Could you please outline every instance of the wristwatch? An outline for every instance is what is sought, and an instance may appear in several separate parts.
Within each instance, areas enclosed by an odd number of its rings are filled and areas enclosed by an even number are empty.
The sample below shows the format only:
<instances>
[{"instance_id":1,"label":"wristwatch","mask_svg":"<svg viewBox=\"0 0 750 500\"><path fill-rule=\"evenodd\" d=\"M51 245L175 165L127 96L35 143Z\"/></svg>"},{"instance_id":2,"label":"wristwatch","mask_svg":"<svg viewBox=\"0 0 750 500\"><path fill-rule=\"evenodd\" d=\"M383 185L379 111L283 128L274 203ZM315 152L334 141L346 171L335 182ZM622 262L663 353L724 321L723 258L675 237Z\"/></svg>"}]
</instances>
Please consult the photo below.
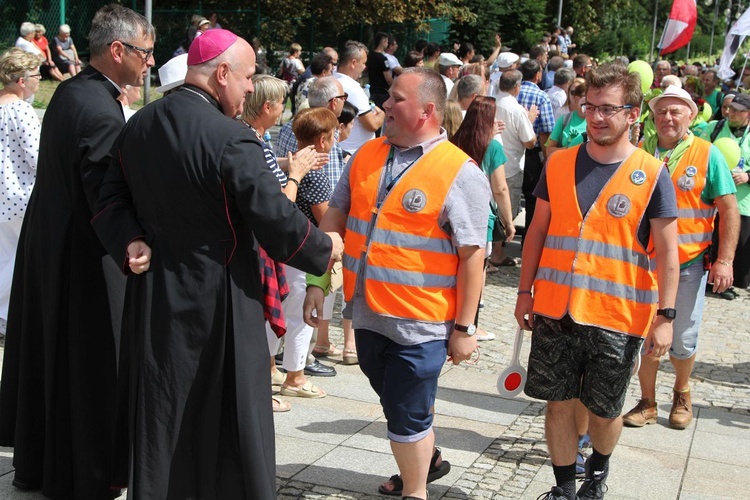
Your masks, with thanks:
<instances>
[{"instance_id":1,"label":"wristwatch","mask_svg":"<svg viewBox=\"0 0 750 500\"><path fill-rule=\"evenodd\" d=\"M657 313L656 311L657 316L664 316L666 319L673 320L676 318L676 309L672 308L665 308L663 309L657 309Z\"/></svg>"},{"instance_id":2,"label":"wristwatch","mask_svg":"<svg viewBox=\"0 0 750 500\"><path fill-rule=\"evenodd\" d=\"M453 328L457 331L465 333L470 336L471 336L475 335L476 331L476 326L473 324L467 325L469 326L461 325L456 323Z\"/></svg>"}]
</instances>

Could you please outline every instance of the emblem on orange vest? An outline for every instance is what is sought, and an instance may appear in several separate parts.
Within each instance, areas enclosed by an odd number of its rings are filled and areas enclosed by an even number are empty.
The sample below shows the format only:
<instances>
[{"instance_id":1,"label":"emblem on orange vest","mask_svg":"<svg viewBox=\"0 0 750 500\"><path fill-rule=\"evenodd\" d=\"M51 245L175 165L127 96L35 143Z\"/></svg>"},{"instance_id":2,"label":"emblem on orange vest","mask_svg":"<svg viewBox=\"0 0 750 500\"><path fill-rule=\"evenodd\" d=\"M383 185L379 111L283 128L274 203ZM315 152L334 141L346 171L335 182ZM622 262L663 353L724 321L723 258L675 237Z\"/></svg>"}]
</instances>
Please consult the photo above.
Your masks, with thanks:
<instances>
[{"instance_id":1,"label":"emblem on orange vest","mask_svg":"<svg viewBox=\"0 0 750 500\"><path fill-rule=\"evenodd\" d=\"M686 171L686 175L681 176L678 180L678 188L684 191L690 191L695 185L695 179L687 174Z\"/></svg>"},{"instance_id":2,"label":"emblem on orange vest","mask_svg":"<svg viewBox=\"0 0 750 500\"><path fill-rule=\"evenodd\" d=\"M628 214L631 209L631 202L628 197L622 194L616 194L609 199L607 203L607 209L610 214L615 217L619 218L623 217Z\"/></svg>"},{"instance_id":3,"label":"emblem on orange vest","mask_svg":"<svg viewBox=\"0 0 750 500\"><path fill-rule=\"evenodd\" d=\"M689 177L694 177L697 173L697 168L694 166L690 166L686 168L685 174Z\"/></svg>"},{"instance_id":4,"label":"emblem on orange vest","mask_svg":"<svg viewBox=\"0 0 750 500\"><path fill-rule=\"evenodd\" d=\"M427 202L426 195L424 192L418 189L411 189L405 193L402 199L402 205L405 210L412 213L416 213L420 211L425 207Z\"/></svg>"},{"instance_id":5,"label":"emblem on orange vest","mask_svg":"<svg viewBox=\"0 0 750 500\"><path fill-rule=\"evenodd\" d=\"M631 175L631 182L636 185L640 185L644 183L646 179L646 175L644 171L642 170L635 170Z\"/></svg>"}]
</instances>

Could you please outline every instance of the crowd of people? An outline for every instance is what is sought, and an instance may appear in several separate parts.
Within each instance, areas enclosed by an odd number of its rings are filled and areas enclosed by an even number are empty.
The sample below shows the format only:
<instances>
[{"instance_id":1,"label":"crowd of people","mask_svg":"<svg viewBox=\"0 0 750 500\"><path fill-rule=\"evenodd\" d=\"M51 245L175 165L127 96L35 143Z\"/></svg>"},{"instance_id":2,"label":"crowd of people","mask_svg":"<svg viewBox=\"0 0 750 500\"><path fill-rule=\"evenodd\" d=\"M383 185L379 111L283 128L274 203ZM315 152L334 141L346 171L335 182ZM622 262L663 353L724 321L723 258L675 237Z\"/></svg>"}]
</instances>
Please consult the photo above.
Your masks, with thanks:
<instances>
[{"instance_id":1,"label":"crowd of people","mask_svg":"<svg viewBox=\"0 0 750 500\"><path fill-rule=\"evenodd\" d=\"M506 49L498 35L487 58L466 41L449 48L421 41L399 62L396 37L377 32L369 48L358 40L321 50L305 68L296 42L273 75L257 71L256 47L209 18L195 16L177 55L159 68L162 98L136 112L130 109L154 60L155 30L143 16L114 3L97 11L89 31L90 59L83 68L66 24L49 43L42 26L24 22L17 45L0 58L4 217L0 224L0 328L7 335L0 392L0 444L14 447L15 487L55 498L115 498L125 486L132 498L276 498L273 413L293 410L288 398L325 398L325 390L309 378L336 376L336 368L320 359L359 365L379 399L387 420L387 434L399 471L380 485L380 494L427 500L427 485L451 471L434 438L433 413L441 366L472 361L478 342L496 338L479 324L486 273L521 264L515 317L521 328L533 331L525 394L547 402L546 439L557 485L545 494L548 499L604 498L612 455L623 425L638 427L657 422L656 375L665 354L676 371L669 425L684 430L692 420L690 385L706 291L732 299L732 287L750 287L750 94L724 88L712 67L688 66L680 76L666 60L656 63L652 87L622 59L602 64L577 50L572 27L553 29L525 54ZM43 76L61 80L41 126L29 101ZM522 260L504 255L522 206L525 210ZM344 331L341 350L328 336L337 294L341 296ZM637 405L623 414L624 394L635 371L643 393ZM294 112L272 145L269 131L282 121L288 99Z\"/></svg>"}]
</instances>

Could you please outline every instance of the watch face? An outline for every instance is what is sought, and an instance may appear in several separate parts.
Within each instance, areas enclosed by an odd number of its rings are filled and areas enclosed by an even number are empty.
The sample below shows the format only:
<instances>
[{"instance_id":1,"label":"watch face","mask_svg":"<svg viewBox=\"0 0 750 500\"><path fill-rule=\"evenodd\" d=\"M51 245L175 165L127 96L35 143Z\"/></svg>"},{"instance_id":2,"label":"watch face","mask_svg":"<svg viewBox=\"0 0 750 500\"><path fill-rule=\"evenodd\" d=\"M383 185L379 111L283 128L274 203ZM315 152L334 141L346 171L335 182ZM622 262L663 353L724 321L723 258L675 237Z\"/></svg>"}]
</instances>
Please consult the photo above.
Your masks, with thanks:
<instances>
[{"instance_id":1,"label":"watch face","mask_svg":"<svg viewBox=\"0 0 750 500\"><path fill-rule=\"evenodd\" d=\"M476 326L472 324L468 326L468 329L466 333L469 335L474 335L476 332Z\"/></svg>"}]
</instances>

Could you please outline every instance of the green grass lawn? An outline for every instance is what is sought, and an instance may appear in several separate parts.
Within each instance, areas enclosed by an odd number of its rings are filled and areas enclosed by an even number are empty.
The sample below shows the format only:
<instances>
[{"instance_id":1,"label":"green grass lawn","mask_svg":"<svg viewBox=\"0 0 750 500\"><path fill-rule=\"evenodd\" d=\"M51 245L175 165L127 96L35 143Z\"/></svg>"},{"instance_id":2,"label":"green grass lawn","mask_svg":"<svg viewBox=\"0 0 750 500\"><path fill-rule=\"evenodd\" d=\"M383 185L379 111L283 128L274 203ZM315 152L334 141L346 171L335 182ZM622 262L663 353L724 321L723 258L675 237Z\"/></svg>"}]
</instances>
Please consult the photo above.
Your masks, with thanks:
<instances>
[{"instance_id":1,"label":"green grass lawn","mask_svg":"<svg viewBox=\"0 0 750 500\"><path fill-rule=\"evenodd\" d=\"M40 83L39 88L34 97L34 101L33 105L35 108L46 109L52 97L60 82L49 80L42 80ZM155 100L161 97L161 95L155 91L156 86L152 84L151 91L151 101ZM143 105L143 101L139 100L131 106L134 109L140 109Z\"/></svg>"}]
</instances>

